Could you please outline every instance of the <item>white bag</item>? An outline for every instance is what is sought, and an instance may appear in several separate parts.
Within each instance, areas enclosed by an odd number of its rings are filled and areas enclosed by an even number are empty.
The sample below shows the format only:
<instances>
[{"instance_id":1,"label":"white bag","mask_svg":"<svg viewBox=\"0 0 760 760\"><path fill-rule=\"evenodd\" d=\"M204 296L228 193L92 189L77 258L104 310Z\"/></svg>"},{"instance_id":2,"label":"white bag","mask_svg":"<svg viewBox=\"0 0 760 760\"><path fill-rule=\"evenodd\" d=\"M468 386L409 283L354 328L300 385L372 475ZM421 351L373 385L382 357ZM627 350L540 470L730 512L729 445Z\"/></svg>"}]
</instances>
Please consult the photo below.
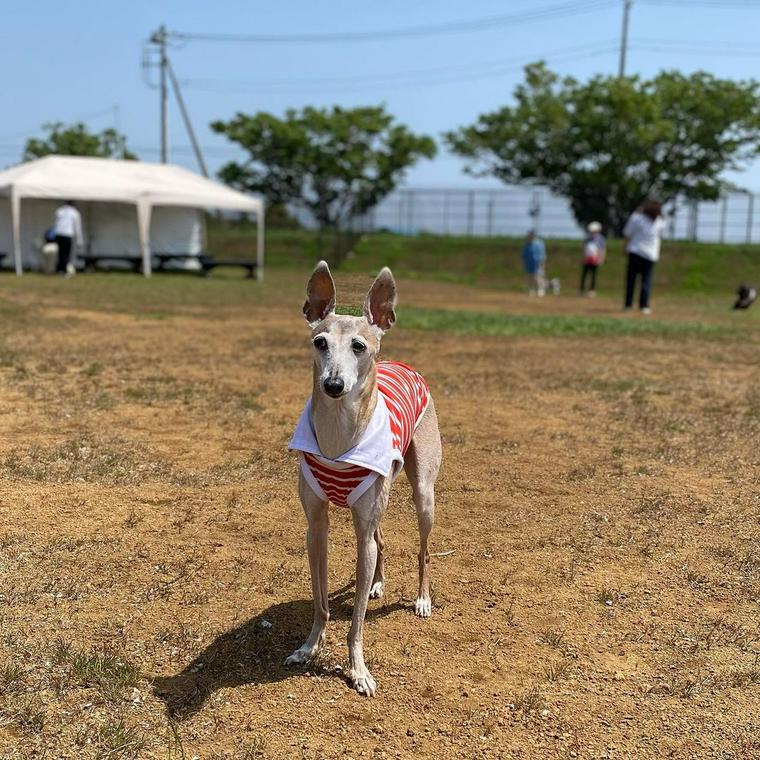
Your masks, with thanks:
<instances>
[{"instance_id":1,"label":"white bag","mask_svg":"<svg viewBox=\"0 0 760 760\"><path fill-rule=\"evenodd\" d=\"M48 242L43 244L40 250L41 256L41 267L43 272L50 275L56 271L58 255L58 245L54 242Z\"/></svg>"}]
</instances>

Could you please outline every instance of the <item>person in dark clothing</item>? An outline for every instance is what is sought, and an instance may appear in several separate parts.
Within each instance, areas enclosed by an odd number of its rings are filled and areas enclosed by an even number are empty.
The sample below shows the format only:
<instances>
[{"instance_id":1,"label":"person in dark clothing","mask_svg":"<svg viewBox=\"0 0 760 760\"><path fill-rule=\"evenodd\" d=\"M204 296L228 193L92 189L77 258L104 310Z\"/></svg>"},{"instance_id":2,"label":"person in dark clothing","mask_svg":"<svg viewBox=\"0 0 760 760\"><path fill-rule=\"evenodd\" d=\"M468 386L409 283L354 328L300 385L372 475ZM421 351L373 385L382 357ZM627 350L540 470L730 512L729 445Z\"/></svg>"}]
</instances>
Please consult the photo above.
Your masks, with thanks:
<instances>
[{"instance_id":1,"label":"person in dark clothing","mask_svg":"<svg viewBox=\"0 0 760 760\"><path fill-rule=\"evenodd\" d=\"M82 245L83 241L81 215L72 201L66 201L56 210L53 228L56 243L58 247L58 260L56 270L58 274L65 276L73 275L73 268L70 263L72 244Z\"/></svg>"}]
</instances>

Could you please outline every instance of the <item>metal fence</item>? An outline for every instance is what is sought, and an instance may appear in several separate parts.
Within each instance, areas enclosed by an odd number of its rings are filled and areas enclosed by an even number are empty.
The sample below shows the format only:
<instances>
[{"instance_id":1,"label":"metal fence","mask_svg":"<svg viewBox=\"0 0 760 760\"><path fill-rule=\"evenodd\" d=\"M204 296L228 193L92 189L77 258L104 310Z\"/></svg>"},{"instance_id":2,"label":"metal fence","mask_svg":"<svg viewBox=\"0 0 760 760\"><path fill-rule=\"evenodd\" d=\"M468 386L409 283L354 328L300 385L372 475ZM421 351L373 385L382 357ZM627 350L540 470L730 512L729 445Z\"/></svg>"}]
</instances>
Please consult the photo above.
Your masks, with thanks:
<instances>
[{"instance_id":1,"label":"metal fence","mask_svg":"<svg viewBox=\"0 0 760 760\"><path fill-rule=\"evenodd\" d=\"M445 235L490 236L522 236L530 227L547 237L582 238L583 232L574 219L567 201L544 188L507 187L502 189L428 189L412 188L400 189L392 193L377 207L354 224L357 228L369 231L388 230L403 234L431 233ZM760 200L755 194L731 192L716 202L685 202L677 204L675 211L669 218L667 237L707 242L744 243L760 242Z\"/></svg>"}]
</instances>

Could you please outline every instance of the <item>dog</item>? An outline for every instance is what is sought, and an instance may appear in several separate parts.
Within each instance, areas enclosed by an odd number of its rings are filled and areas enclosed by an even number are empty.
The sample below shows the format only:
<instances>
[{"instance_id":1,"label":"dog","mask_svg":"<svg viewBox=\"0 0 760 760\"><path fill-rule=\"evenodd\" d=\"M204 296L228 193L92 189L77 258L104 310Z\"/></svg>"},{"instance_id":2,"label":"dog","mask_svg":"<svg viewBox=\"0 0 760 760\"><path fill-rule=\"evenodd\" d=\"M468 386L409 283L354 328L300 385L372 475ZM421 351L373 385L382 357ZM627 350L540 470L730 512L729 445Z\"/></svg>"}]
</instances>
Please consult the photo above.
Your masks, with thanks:
<instances>
[{"instance_id":1,"label":"dog","mask_svg":"<svg viewBox=\"0 0 760 760\"><path fill-rule=\"evenodd\" d=\"M419 586L415 604L415 615L425 618L431 616L429 537L434 524L435 500L434 487L441 463L442 449L435 409L424 378L405 364L378 361L381 339L396 321L397 288L390 269L382 268L365 298L362 316L336 315L336 288L327 264L322 260L309 278L303 311L311 330L314 388L288 448L299 452L299 494L308 524L306 539L314 604L313 626L305 642L286 659L286 664L299 665L314 659L323 644L329 618L327 569L329 502L350 508L357 542L356 583L352 621L348 637L349 664L347 675L349 683L360 695L375 696L377 685L365 662L363 651L363 624L369 598L382 598L384 587L384 543L380 523L388 503L392 482L403 467L411 484L419 531Z\"/></svg>"},{"instance_id":2,"label":"dog","mask_svg":"<svg viewBox=\"0 0 760 760\"><path fill-rule=\"evenodd\" d=\"M733 309L748 309L753 304L757 297L757 289L747 284L741 284L737 290L737 298L733 307Z\"/></svg>"}]
</instances>

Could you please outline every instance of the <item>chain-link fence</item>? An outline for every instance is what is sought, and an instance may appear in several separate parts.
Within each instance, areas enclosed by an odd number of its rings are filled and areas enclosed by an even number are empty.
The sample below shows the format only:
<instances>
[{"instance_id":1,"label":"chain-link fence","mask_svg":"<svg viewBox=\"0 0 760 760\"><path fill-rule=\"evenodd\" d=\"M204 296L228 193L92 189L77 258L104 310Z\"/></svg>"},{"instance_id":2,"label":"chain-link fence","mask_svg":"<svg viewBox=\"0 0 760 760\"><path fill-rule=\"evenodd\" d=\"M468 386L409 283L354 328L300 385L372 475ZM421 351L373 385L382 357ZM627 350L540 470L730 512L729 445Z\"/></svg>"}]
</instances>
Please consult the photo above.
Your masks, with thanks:
<instances>
[{"instance_id":1,"label":"chain-link fence","mask_svg":"<svg viewBox=\"0 0 760 760\"><path fill-rule=\"evenodd\" d=\"M355 223L356 228L370 231L387 230L403 234L429 233L447 235L490 236L498 235L521 236L531 227L545 237L581 238L583 233L574 218L567 201L542 188L507 187L502 189L484 190L450 189L400 189L391 194L375 209ZM674 213L668 216L668 237L706 242L744 243L760 242L760 197L750 193L732 192L716 202L678 203Z\"/></svg>"}]
</instances>

